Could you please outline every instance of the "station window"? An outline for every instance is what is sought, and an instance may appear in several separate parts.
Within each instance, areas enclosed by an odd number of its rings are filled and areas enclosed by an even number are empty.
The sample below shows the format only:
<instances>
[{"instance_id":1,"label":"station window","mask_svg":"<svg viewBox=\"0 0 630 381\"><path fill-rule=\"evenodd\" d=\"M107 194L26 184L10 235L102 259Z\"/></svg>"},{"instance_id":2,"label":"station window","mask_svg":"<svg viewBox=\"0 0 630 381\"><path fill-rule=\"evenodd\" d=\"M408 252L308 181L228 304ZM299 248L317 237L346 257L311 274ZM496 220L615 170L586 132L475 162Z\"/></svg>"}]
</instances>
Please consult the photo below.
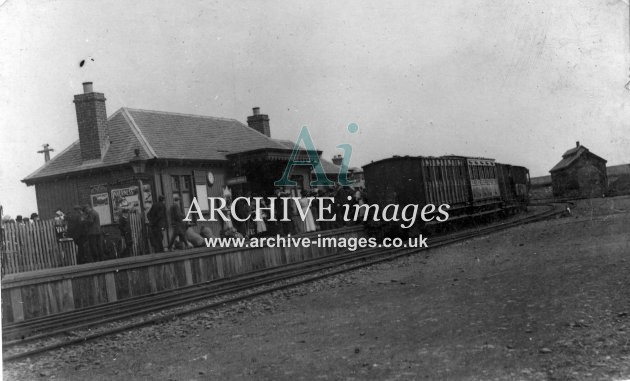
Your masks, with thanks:
<instances>
[{"instance_id":1,"label":"station window","mask_svg":"<svg viewBox=\"0 0 630 381\"><path fill-rule=\"evenodd\" d=\"M171 175L172 183L172 192L173 196L179 195L181 200L182 206L185 210L190 207L192 200L193 195L192 194L192 177L189 175Z\"/></svg>"}]
</instances>

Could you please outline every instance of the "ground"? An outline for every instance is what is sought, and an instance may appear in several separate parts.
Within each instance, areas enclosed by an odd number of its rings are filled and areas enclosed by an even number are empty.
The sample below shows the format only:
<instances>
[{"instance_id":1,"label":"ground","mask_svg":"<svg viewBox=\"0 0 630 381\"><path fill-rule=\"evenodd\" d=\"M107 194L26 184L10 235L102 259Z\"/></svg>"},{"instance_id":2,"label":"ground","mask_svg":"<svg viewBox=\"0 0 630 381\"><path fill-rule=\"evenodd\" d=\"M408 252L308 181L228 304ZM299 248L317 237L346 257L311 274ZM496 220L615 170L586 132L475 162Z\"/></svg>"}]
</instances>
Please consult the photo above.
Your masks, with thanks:
<instances>
[{"instance_id":1,"label":"ground","mask_svg":"<svg viewBox=\"0 0 630 381\"><path fill-rule=\"evenodd\" d=\"M555 380L630 379L630 196L604 199L584 200L571 208L572 216L523 226L329 279L212 312L208 312L47 354L39 358L5 365L4 379L162 379L166 380L241 379L295 380L370 379L412 380L423 379L494 379Z\"/></svg>"}]
</instances>

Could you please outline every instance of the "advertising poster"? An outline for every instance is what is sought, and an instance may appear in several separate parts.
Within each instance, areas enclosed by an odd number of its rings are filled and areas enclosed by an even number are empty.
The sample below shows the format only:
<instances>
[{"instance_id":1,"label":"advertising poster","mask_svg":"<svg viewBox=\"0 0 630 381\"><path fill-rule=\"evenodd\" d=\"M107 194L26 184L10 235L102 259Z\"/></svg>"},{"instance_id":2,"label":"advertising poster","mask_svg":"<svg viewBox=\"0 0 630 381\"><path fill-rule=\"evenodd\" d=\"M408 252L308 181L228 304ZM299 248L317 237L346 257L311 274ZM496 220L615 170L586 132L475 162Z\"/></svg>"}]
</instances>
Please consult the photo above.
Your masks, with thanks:
<instances>
[{"instance_id":1,"label":"advertising poster","mask_svg":"<svg viewBox=\"0 0 630 381\"><path fill-rule=\"evenodd\" d=\"M98 194L91 194L91 201L92 207L99 215L101 225L107 225L112 223L112 219L108 193L100 193Z\"/></svg>"},{"instance_id":2,"label":"advertising poster","mask_svg":"<svg viewBox=\"0 0 630 381\"><path fill-rule=\"evenodd\" d=\"M131 186L128 187L111 190L111 195L113 211L113 222L118 223L118 215L121 210L126 209L133 213L141 213L138 186ZM151 188L150 184L143 184L144 192L143 191L145 211L148 211L151 207L153 203L152 198Z\"/></svg>"}]
</instances>

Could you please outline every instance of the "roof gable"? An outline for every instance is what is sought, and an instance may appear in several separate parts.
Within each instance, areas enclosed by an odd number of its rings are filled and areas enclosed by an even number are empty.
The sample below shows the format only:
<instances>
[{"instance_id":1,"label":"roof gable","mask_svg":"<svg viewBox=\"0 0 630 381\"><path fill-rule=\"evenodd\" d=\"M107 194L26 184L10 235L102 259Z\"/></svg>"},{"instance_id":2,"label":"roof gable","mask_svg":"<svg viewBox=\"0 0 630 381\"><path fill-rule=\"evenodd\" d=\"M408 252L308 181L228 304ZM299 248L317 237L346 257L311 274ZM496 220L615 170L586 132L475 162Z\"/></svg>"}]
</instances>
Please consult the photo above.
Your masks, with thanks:
<instances>
[{"instance_id":1,"label":"roof gable","mask_svg":"<svg viewBox=\"0 0 630 381\"><path fill-rule=\"evenodd\" d=\"M63 151L23 180L27 185L39 179L79 172L88 169L109 167L129 163L134 156L134 150L140 147L140 157L145 160L154 158L161 159L195 160L210 161L226 161L229 154L261 149L273 149L288 150L285 145L253 129L237 120L213 117L125 108L123 107L108 118L107 126L110 142L109 146L102 159L86 162L82 161L79 141L76 141Z\"/></svg>"},{"instance_id":2,"label":"roof gable","mask_svg":"<svg viewBox=\"0 0 630 381\"><path fill-rule=\"evenodd\" d=\"M324 158L320 157L319 160L326 175L332 175L337 176L341 169L341 167L331 162ZM275 141L281 144L287 148L291 150L295 149L295 143L289 140L275 139ZM310 171L313 175L315 173L314 169ZM300 147L300 149L305 151L304 147Z\"/></svg>"},{"instance_id":3,"label":"roof gable","mask_svg":"<svg viewBox=\"0 0 630 381\"><path fill-rule=\"evenodd\" d=\"M602 160L605 164L606 160L596 155L589 151L585 146L579 145L565 152L562 156L562 160L555 165L549 172L555 172L561 170L570 166L575 162L583 155L591 155L597 159Z\"/></svg>"},{"instance_id":4,"label":"roof gable","mask_svg":"<svg viewBox=\"0 0 630 381\"><path fill-rule=\"evenodd\" d=\"M51 177L78 172L91 169L98 168L115 166L127 163L133 158L135 148L143 146L132 129L122 110L119 110L108 118L107 124L110 143L102 159L98 160L82 161L79 140L76 141L45 164L22 180L28 184L37 179ZM141 150L141 156L144 160L151 157L145 150Z\"/></svg>"}]
</instances>

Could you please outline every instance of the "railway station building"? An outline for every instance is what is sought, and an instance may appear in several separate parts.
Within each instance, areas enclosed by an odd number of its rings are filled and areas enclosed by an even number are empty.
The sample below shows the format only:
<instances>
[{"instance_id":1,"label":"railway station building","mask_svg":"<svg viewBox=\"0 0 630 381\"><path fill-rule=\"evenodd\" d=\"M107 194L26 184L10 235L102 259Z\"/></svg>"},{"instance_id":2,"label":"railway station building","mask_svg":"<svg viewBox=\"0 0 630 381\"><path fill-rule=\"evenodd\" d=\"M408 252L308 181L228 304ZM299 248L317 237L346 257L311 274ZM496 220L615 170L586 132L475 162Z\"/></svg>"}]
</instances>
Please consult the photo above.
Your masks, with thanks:
<instances>
[{"instance_id":1,"label":"railway station building","mask_svg":"<svg viewBox=\"0 0 630 381\"><path fill-rule=\"evenodd\" d=\"M75 205L91 205L99 213L102 225L116 224L120 208L147 210L159 196L164 196L167 207L171 205L175 196L179 196L184 208L190 206L193 197L197 197L202 209L208 211L207 197L223 197L227 190L235 197L249 195L271 196L275 190L274 181L281 179L294 147L288 142L271 138L270 118L255 107L246 124L234 119L135 109L124 107L107 116L105 95L94 91L91 81L83 84L83 93L74 96L79 135L79 139L24 179L24 184L35 186L39 214L42 219L52 218L57 209L67 212ZM307 166L294 166L290 178L297 182L297 186L287 190L294 194L309 188L312 167ZM303 150L297 159L306 160L307 152Z\"/></svg>"},{"instance_id":2,"label":"railway station building","mask_svg":"<svg viewBox=\"0 0 630 381\"><path fill-rule=\"evenodd\" d=\"M563 154L562 159L550 170L553 196L559 198L584 198L601 197L607 193L607 181L606 160L598 156L591 152L585 147L576 142L576 146Z\"/></svg>"}]
</instances>

